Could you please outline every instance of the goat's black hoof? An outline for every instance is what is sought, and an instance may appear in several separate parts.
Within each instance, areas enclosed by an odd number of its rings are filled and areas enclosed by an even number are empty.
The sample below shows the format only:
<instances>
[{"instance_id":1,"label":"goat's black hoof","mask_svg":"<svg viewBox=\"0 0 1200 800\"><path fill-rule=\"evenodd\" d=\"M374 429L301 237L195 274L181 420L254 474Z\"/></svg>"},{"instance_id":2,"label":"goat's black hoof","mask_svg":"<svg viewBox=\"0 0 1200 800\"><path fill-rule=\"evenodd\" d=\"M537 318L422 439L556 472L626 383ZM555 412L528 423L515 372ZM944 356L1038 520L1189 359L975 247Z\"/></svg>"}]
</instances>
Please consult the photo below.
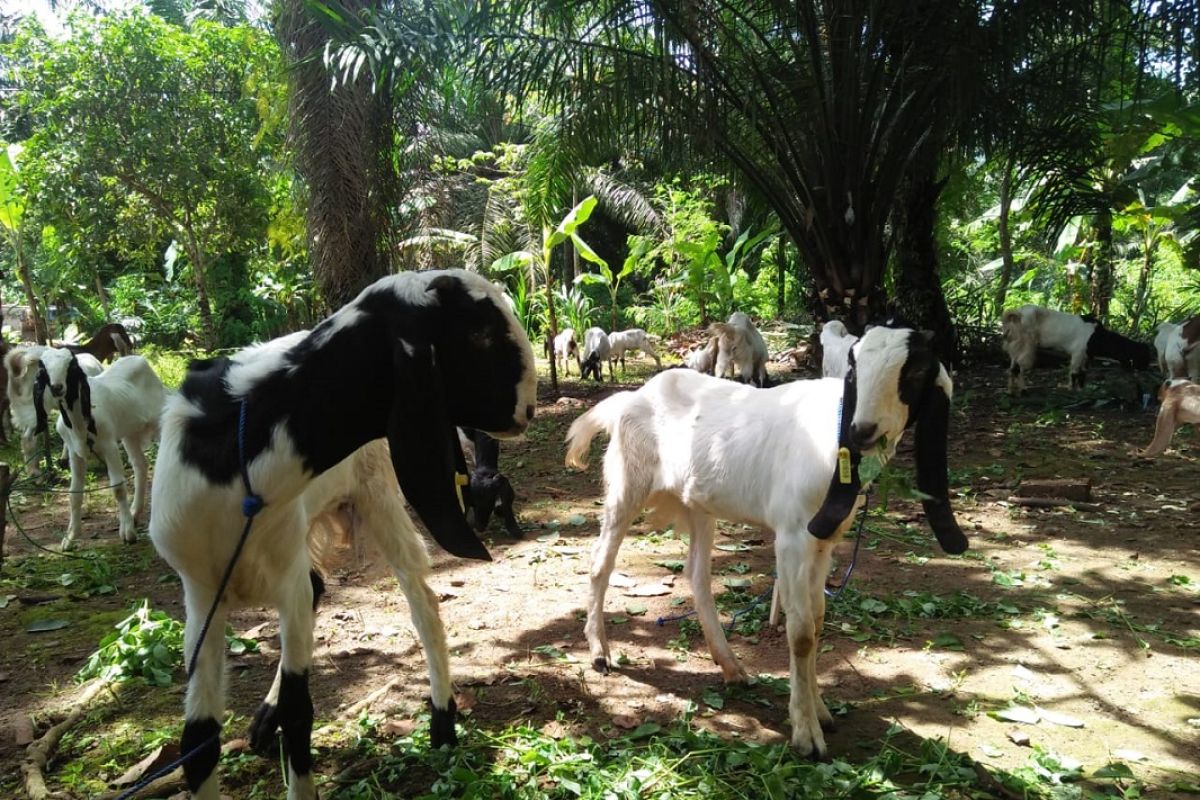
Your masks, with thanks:
<instances>
[{"instance_id":1,"label":"goat's black hoof","mask_svg":"<svg viewBox=\"0 0 1200 800\"><path fill-rule=\"evenodd\" d=\"M610 667L606 658L604 657L598 657L593 660L593 667L598 672L605 675L610 674Z\"/></svg>"},{"instance_id":2,"label":"goat's black hoof","mask_svg":"<svg viewBox=\"0 0 1200 800\"><path fill-rule=\"evenodd\" d=\"M452 696L446 709L439 709L433 704L432 699L429 699L431 714L430 732L431 744L432 748L438 748L444 745L454 748L458 745L455 723L456 717L456 704Z\"/></svg>"},{"instance_id":3,"label":"goat's black hoof","mask_svg":"<svg viewBox=\"0 0 1200 800\"><path fill-rule=\"evenodd\" d=\"M249 738L252 750L262 756L271 757L277 750L277 733L279 726L277 705L264 702L258 708L250 725Z\"/></svg>"}]
</instances>

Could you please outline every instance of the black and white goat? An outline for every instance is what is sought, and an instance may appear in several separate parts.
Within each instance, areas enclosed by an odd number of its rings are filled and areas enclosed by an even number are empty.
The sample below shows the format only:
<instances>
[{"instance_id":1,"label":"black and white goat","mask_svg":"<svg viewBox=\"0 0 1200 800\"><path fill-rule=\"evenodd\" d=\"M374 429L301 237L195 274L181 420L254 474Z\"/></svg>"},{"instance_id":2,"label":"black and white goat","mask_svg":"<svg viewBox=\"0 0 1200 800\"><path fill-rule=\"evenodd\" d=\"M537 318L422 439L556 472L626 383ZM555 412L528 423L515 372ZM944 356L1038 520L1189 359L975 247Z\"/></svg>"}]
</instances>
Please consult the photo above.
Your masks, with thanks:
<instances>
[{"instance_id":1,"label":"black and white goat","mask_svg":"<svg viewBox=\"0 0 1200 800\"><path fill-rule=\"evenodd\" d=\"M1146 370L1156 355L1152 345L1135 341L1109 330L1096 320L1034 305L1026 305L1019 308L1006 310L1001 318L1005 350L1010 356L1009 392L1018 395L1025 387L1025 373L1034 367L1039 346L1060 351L1070 356L1069 373L1071 388L1082 388L1085 382L1087 362L1092 358L1106 358L1118 361L1127 369Z\"/></svg>"},{"instance_id":2,"label":"black and white goat","mask_svg":"<svg viewBox=\"0 0 1200 800\"><path fill-rule=\"evenodd\" d=\"M523 532L514 514L515 493L509 480L499 469L500 442L482 431L467 428L460 430L460 437L471 473L464 497L466 506L470 511L476 532L484 533L493 513L497 514L509 535L515 538L522 538Z\"/></svg>"},{"instance_id":3,"label":"black and white goat","mask_svg":"<svg viewBox=\"0 0 1200 800\"><path fill-rule=\"evenodd\" d=\"M923 333L875 327L854 346L847 378L799 381L760 391L682 369L660 373L637 391L614 394L575 421L568 432L566 464L584 469L590 441L603 430L611 436L604 460L606 493L601 534L593 548L586 634L595 668L606 673L611 665L603 618L604 597L619 546L635 516L647 505L655 507L654 525L673 520L691 534L687 570L701 627L727 682L744 680L745 673L728 644L719 623L711 588L711 555L716 517L755 524L774 530L779 595L787 617L787 636L790 648L792 745L803 753L824 754L823 725L833 721L821 699L816 677L817 642L825 610L824 586L834 548L863 501L857 466L864 453L890 458L906 428L916 423L917 485L929 497L924 502L926 516L945 552L963 553L968 545L949 504L946 449L952 383Z\"/></svg>"},{"instance_id":4,"label":"black and white goat","mask_svg":"<svg viewBox=\"0 0 1200 800\"><path fill-rule=\"evenodd\" d=\"M535 412L536 378L531 344L501 292L477 274L459 270L403 273L379 280L309 333L300 333L224 358L192 362L179 394L167 404L154 480L151 537L159 553L182 577L186 606L185 651L190 661L209 610L216 603L210 632L203 640L188 686L182 750L201 750L184 766L188 785L198 799L216 800L220 726L224 702L224 624L230 610L246 605L275 605L281 618L279 677L254 722L254 738L260 742L280 728L289 771L288 800L315 797L309 749L313 711L307 683L312 660L314 587L306 539L310 520L309 486L369 442L386 436L395 480L438 544L457 556L487 559L488 553L466 522L461 497L465 468L455 425L470 426L504 438L524 432ZM224 593L217 597L221 577L237 548L243 524L243 470L262 503ZM454 742L454 707L448 685L434 684L432 737L434 745ZM402 532L376 531L397 574L422 576L424 562L411 563ZM244 464L239 461L239 414L244 414ZM421 634L428 651L438 650L435 631Z\"/></svg>"},{"instance_id":5,"label":"black and white goat","mask_svg":"<svg viewBox=\"0 0 1200 800\"><path fill-rule=\"evenodd\" d=\"M608 363L609 367L610 381L615 381L612 363L610 359L611 345L607 333L597 326L585 330L584 341L584 355L581 367L581 379L585 378L591 373L597 382L602 382L603 363Z\"/></svg>"},{"instance_id":6,"label":"black and white goat","mask_svg":"<svg viewBox=\"0 0 1200 800\"><path fill-rule=\"evenodd\" d=\"M41 469L36 454L38 434L46 429L45 425L39 426L39 401L42 416L57 412L57 405L51 395L43 393L40 399L35 398L35 384L43 369L40 356L49 348L42 345L14 347L4 356L4 367L7 378L7 393L14 426L20 435L22 455L28 472L32 475L40 475ZM78 354L77 362L86 376L95 377L103 371L103 365L91 354ZM69 455L64 447L63 458L68 459Z\"/></svg>"},{"instance_id":7,"label":"black and white goat","mask_svg":"<svg viewBox=\"0 0 1200 800\"><path fill-rule=\"evenodd\" d=\"M46 426L45 405L42 401L47 391L58 405L60 413L56 428L68 451L71 477L69 525L62 541L62 549L69 549L81 530L83 497L88 462L93 453L103 461L118 505L120 537L127 543L136 542L136 529L145 516L147 495L148 467L146 452L156 435L165 399L164 385L148 362L140 356L128 356L118 359L100 375L89 377L83 370L76 355L66 348L49 348L41 354L42 369L35 384L35 408L38 412L38 429ZM117 443L126 451L134 476L133 508L131 512L125 484L125 473Z\"/></svg>"}]
</instances>

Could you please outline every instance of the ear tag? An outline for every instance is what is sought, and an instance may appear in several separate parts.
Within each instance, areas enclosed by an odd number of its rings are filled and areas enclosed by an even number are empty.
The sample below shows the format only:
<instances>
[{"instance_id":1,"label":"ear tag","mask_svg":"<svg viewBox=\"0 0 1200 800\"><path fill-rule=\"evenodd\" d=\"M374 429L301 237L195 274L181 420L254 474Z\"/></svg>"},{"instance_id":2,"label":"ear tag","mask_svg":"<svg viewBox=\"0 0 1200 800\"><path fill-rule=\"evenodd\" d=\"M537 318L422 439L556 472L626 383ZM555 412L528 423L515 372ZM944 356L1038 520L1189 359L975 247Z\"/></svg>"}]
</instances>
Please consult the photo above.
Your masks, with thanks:
<instances>
[{"instance_id":1,"label":"ear tag","mask_svg":"<svg viewBox=\"0 0 1200 800\"><path fill-rule=\"evenodd\" d=\"M469 476L465 474L456 471L454 478L455 489L460 509L465 514L466 512L463 491L464 487L469 485Z\"/></svg>"},{"instance_id":2,"label":"ear tag","mask_svg":"<svg viewBox=\"0 0 1200 800\"><path fill-rule=\"evenodd\" d=\"M838 470L839 482L842 484L850 484L852 481L852 471L850 450L846 447L841 447L838 451Z\"/></svg>"}]
</instances>

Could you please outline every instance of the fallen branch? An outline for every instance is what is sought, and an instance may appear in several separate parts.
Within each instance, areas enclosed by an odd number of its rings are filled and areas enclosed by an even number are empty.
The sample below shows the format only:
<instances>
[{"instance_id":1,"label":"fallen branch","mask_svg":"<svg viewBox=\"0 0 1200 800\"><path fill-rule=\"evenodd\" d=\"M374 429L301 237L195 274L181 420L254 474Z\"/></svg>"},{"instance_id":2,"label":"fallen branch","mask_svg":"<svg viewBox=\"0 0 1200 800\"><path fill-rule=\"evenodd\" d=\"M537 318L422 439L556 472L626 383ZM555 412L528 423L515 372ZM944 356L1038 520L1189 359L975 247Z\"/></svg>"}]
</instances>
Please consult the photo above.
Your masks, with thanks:
<instances>
[{"instance_id":1,"label":"fallen branch","mask_svg":"<svg viewBox=\"0 0 1200 800\"><path fill-rule=\"evenodd\" d=\"M402 677L394 677L381 687L368 695L363 699L353 704L339 715L343 718L354 718L361 712L367 709L375 702L381 698L401 683Z\"/></svg>"},{"instance_id":2,"label":"fallen branch","mask_svg":"<svg viewBox=\"0 0 1200 800\"><path fill-rule=\"evenodd\" d=\"M24 778L26 792L30 800L47 800L51 795L46 785L44 770L62 737L90 708L92 702L101 691L111 685L108 681L96 680L73 705L70 712L64 720L49 728L40 738L29 745L21 767Z\"/></svg>"},{"instance_id":3,"label":"fallen branch","mask_svg":"<svg viewBox=\"0 0 1200 800\"><path fill-rule=\"evenodd\" d=\"M170 796L186 789L186 782L182 766L180 766L129 795L128 800L139 800L152 797ZM247 746L245 739L234 739L223 744L221 748L221 755L225 756L236 750L244 750ZM95 800L114 800L129 788L124 787L97 796Z\"/></svg>"},{"instance_id":4,"label":"fallen branch","mask_svg":"<svg viewBox=\"0 0 1200 800\"><path fill-rule=\"evenodd\" d=\"M1099 504L1061 498L1024 497L1019 496L1009 496L1006 501L1012 504L1032 508L1053 508L1070 506L1079 511L1103 511L1103 506Z\"/></svg>"}]
</instances>

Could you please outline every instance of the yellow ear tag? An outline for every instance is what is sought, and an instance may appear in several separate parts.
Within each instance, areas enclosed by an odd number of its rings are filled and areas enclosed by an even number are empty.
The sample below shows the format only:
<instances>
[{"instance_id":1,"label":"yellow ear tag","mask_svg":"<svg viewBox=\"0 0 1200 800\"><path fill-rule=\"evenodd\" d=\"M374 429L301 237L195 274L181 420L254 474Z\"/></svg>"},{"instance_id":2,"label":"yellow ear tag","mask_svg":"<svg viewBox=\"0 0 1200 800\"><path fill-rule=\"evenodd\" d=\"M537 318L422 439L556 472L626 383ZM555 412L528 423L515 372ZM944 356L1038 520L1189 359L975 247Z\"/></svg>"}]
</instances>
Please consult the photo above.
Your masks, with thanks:
<instances>
[{"instance_id":1,"label":"yellow ear tag","mask_svg":"<svg viewBox=\"0 0 1200 800\"><path fill-rule=\"evenodd\" d=\"M463 493L463 487L469 486L469 476L463 473L456 472L454 477L455 489L460 508L465 515L465 505Z\"/></svg>"},{"instance_id":2,"label":"yellow ear tag","mask_svg":"<svg viewBox=\"0 0 1200 800\"><path fill-rule=\"evenodd\" d=\"M843 484L850 484L852 480L852 471L850 450L846 447L841 447L838 451L838 468L839 482Z\"/></svg>"}]
</instances>

